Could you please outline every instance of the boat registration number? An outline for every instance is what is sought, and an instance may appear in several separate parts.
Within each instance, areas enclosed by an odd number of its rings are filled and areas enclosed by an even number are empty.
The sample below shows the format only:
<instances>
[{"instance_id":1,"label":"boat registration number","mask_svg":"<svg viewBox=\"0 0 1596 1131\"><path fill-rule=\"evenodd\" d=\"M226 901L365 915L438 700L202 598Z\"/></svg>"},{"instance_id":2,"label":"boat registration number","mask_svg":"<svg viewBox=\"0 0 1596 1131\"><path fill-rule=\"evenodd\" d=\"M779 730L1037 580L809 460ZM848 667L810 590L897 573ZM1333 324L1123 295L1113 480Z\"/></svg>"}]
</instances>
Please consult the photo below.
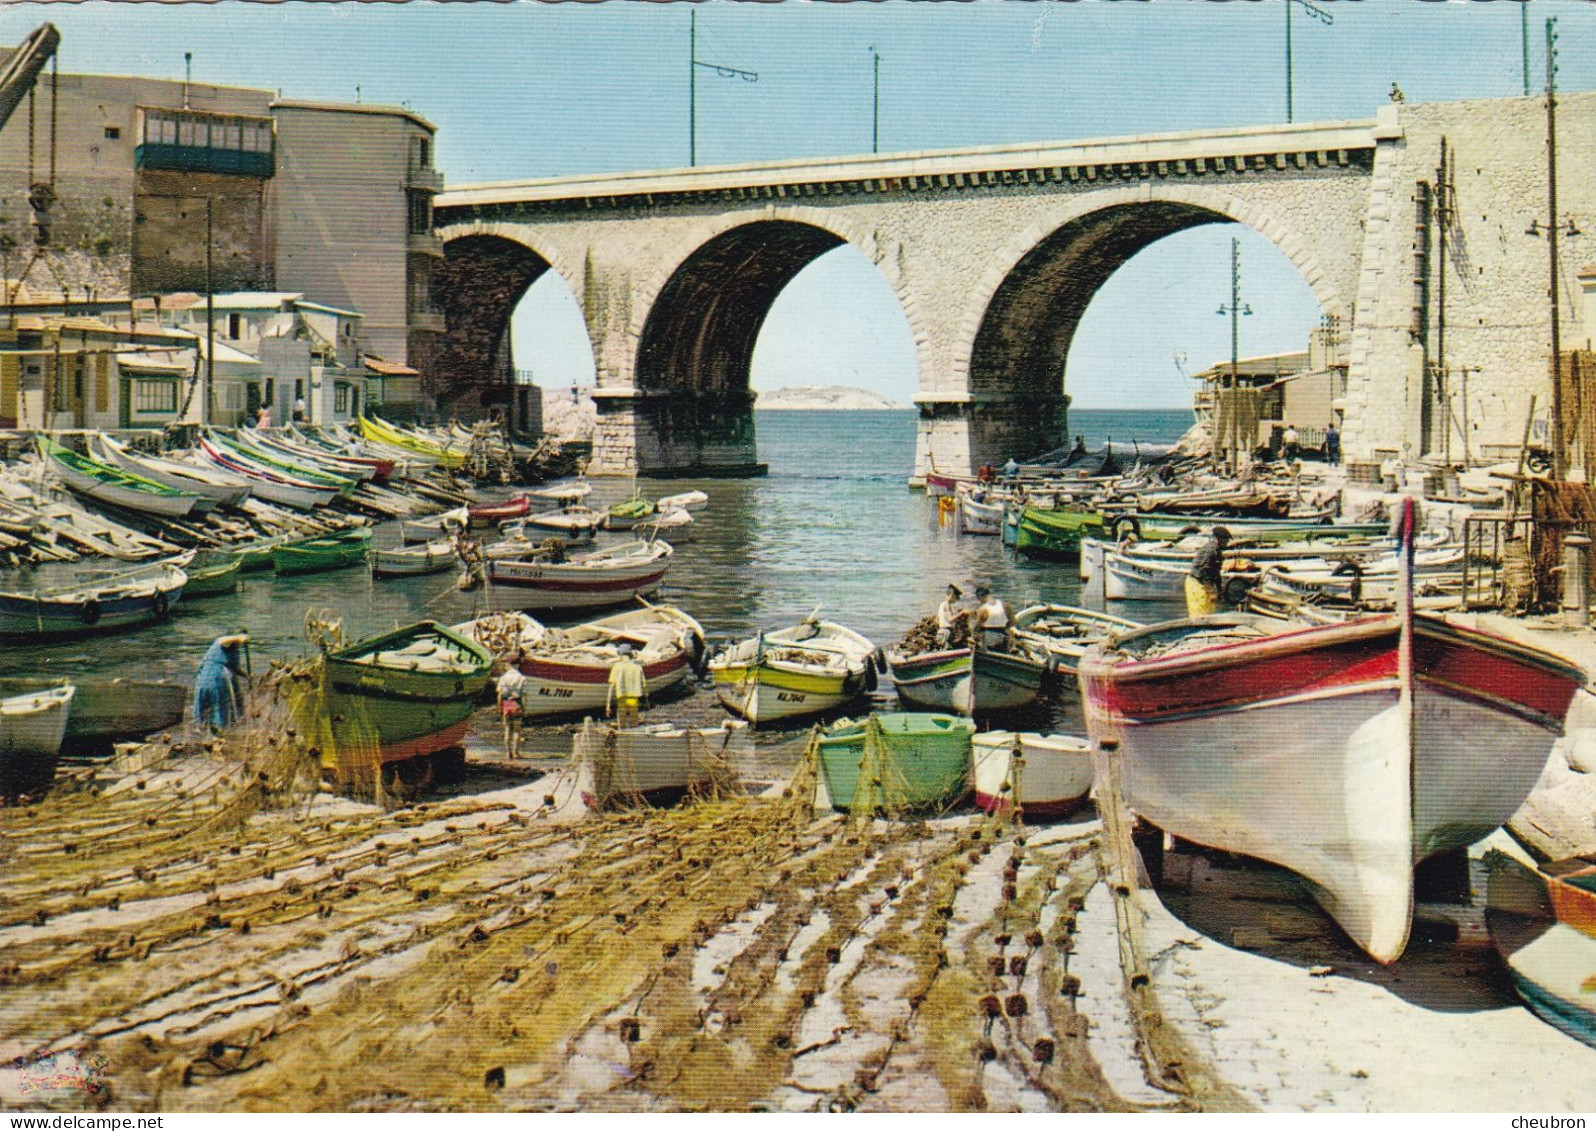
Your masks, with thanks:
<instances>
[{"instance_id":1,"label":"boat registration number","mask_svg":"<svg viewBox=\"0 0 1596 1131\"><path fill-rule=\"evenodd\" d=\"M541 687L537 690L539 695L545 697L570 698L574 696L574 689L560 688Z\"/></svg>"},{"instance_id":2,"label":"boat registration number","mask_svg":"<svg viewBox=\"0 0 1596 1131\"><path fill-rule=\"evenodd\" d=\"M807 698L806 694L787 691L781 691L777 693L777 700L781 702L801 703L805 702Z\"/></svg>"}]
</instances>

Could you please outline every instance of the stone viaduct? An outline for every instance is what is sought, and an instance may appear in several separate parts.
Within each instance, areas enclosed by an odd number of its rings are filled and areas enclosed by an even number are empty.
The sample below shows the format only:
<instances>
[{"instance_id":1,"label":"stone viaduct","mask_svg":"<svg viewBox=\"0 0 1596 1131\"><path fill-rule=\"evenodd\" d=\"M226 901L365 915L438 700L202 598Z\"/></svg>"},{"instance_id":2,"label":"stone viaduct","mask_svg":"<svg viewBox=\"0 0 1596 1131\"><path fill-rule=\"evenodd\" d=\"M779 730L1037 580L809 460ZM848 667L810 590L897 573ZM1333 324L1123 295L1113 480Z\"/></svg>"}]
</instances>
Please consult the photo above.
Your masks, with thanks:
<instances>
[{"instance_id":1,"label":"stone viaduct","mask_svg":"<svg viewBox=\"0 0 1596 1131\"><path fill-rule=\"evenodd\" d=\"M1055 447L1068 437L1066 363L1072 336L1095 292L1132 256L1163 237L1204 223L1243 222L1269 239L1299 269L1326 314L1338 320L1346 372L1344 443L1351 459L1392 451L1421 456L1435 393L1422 360L1436 320L1439 273L1447 272L1447 360L1468 372L1470 451L1517 445L1530 397L1550 403L1547 244L1525 230L1547 212L1544 99L1519 98L1434 104L1383 104L1371 120L608 175L452 188L437 198L434 222L447 256L435 282L448 324L447 344L435 368L445 395L464 405L505 367L508 319L523 292L543 271L556 270L579 301L595 352L599 418L594 474L742 473L757 463L748 372L760 327L782 287L818 256L846 242L867 255L896 293L912 334L919 373L917 469L956 470ZM1596 230L1596 93L1559 96L1560 211ZM1427 201L1445 138L1453 150L1455 197L1446 264L1430 254L1437 220ZM1570 327L1575 273L1593 255L1568 239L1559 297Z\"/></svg>"}]
</instances>

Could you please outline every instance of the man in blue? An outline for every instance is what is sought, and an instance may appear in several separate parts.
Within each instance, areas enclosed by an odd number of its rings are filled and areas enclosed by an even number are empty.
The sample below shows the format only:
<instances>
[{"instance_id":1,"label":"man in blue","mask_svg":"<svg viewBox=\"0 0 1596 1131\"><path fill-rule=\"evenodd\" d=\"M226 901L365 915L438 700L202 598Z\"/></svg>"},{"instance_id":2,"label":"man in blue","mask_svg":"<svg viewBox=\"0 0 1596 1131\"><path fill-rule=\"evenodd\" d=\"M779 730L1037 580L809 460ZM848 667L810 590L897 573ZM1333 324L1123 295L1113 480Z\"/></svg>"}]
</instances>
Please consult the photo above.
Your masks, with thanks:
<instances>
[{"instance_id":1,"label":"man in blue","mask_svg":"<svg viewBox=\"0 0 1596 1131\"><path fill-rule=\"evenodd\" d=\"M243 648L249 641L248 633L241 630L236 633L219 637L210 646L204 656L196 676L193 715L196 722L216 728L226 727L237 719L242 696L237 685L244 675Z\"/></svg>"},{"instance_id":2,"label":"man in blue","mask_svg":"<svg viewBox=\"0 0 1596 1131\"><path fill-rule=\"evenodd\" d=\"M1020 469L1020 464L1011 456L1003 466L1002 473L1005 478L1012 478L1016 476Z\"/></svg>"}]
</instances>

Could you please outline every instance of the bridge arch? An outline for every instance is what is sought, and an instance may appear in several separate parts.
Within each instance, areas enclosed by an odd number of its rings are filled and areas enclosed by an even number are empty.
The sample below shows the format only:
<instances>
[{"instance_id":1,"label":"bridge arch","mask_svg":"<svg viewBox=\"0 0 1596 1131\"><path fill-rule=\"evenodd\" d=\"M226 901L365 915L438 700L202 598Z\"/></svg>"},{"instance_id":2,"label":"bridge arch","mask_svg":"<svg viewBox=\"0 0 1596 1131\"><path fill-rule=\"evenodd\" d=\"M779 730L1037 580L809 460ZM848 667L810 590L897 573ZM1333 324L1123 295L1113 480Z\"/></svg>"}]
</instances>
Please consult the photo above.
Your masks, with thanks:
<instances>
[{"instance_id":1,"label":"bridge arch","mask_svg":"<svg viewBox=\"0 0 1596 1131\"><path fill-rule=\"evenodd\" d=\"M846 244L856 249L875 265L895 293L914 340L918 371L930 372L932 335L925 323L918 295L906 284L899 265L875 230L850 221L836 211L802 206L768 207L755 217L742 212L716 218L713 223L695 225L691 235L662 257L663 266L636 287L629 338L638 343L630 379L638 389L691 389L690 366L699 365L707 387L724 389L740 380L745 389L754 343L775 299L797 274L824 254ZM695 326L695 302L705 298L714 302L709 325ZM752 326L728 326L740 314L756 319ZM735 354L716 357L714 345L735 347Z\"/></svg>"},{"instance_id":2,"label":"bridge arch","mask_svg":"<svg viewBox=\"0 0 1596 1131\"><path fill-rule=\"evenodd\" d=\"M511 382L512 360L507 351L508 331L515 308L532 284L552 269L578 295L580 278L556 251L536 246L527 239L524 226L479 224L446 227L438 231L445 258L434 271L431 283L436 304L443 312L446 331L433 366L434 396L440 410L446 413L466 408L469 400L503 394Z\"/></svg>"},{"instance_id":3,"label":"bridge arch","mask_svg":"<svg viewBox=\"0 0 1596 1131\"><path fill-rule=\"evenodd\" d=\"M1043 451L1067 440L1066 362L1075 334L1092 300L1113 274L1146 248L1168 236L1203 225L1234 222L1244 223L1271 241L1302 274L1325 313L1345 316L1347 303L1312 252L1310 242L1276 211L1260 209L1227 193L1143 184L1094 194L1054 210L1016 234L998 254L974 288L957 337L952 367L971 396L970 439L978 460L997 460L1016 453ZM939 406L923 409L934 416Z\"/></svg>"}]
</instances>

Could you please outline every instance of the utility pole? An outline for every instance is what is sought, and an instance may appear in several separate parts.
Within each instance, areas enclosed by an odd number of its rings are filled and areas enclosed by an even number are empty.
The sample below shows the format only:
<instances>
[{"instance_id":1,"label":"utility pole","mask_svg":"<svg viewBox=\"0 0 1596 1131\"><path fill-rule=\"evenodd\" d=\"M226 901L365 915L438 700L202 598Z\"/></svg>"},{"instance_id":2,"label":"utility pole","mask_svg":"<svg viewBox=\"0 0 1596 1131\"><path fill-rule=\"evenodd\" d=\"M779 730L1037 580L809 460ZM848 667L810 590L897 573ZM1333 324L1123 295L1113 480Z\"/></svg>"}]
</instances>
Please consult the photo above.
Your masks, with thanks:
<instances>
[{"instance_id":1,"label":"utility pole","mask_svg":"<svg viewBox=\"0 0 1596 1131\"><path fill-rule=\"evenodd\" d=\"M1563 396L1560 357L1560 309L1559 296L1555 90L1556 66L1556 18L1547 18L1545 25L1546 53L1548 189L1548 224L1547 231L1549 255L1551 358L1551 372L1553 403L1553 456L1554 478L1560 481L1565 478L1566 460L1563 415Z\"/></svg>"},{"instance_id":2,"label":"utility pole","mask_svg":"<svg viewBox=\"0 0 1596 1131\"><path fill-rule=\"evenodd\" d=\"M1227 396L1220 402L1227 406L1226 417L1228 423L1226 441L1232 466L1239 469L1239 458L1241 435L1237 392L1239 384L1239 320L1242 315L1252 315L1251 306L1242 304L1240 297L1240 240L1233 238L1231 252L1231 302L1220 306L1216 313L1231 316L1231 361Z\"/></svg>"},{"instance_id":3,"label":"utility pole","mask_svg":"<svg viewBox=\"0 0 1596 1131\"><path fill-rule=\"evenodd\" d=\"M1436 270L1438 278L1436 353L1435 367L1438 378L1438 389L1442 404L1443 460L1447 468L1451 467L1451 440L1453 424L1453 414L1445 350L1446 314L1447 242L1449 224L1453 216L1451 196L1451 169L1449 161L1447 139L1443 136L1441 140L1441 156L1436 175L1435 198L1436 225L1438 246Z\"/></svg>"},{"instance_id":4,"label":"utility pole","mask_svg":"<svg viewBox=\"0 0 1596 1131\"><path fill-rule=\"evenodd\" d=\"M1290 123L1294 120L1293 87L1292 6L1299 5L1313 18L1328 26L1333 24L1334 20L1331 13L1307 0L1282 0L1285 11L1286 103L1286 121Z\"/></svg>"},{"instance_id":5,"label":"utility pole","mask_svg":"<svg viewBox=\"0 0 1596 1131\"><path fill-rule=\"evenodd\" d=\"M690 14L689 87L689 167L696 167L696 74L699 67L714 70L719 77L739 77L748 82L758 82L758 73L728 66L699 61L696 54L696 7Z\"/></svg>"},{"instance_id":6,"label":"utility pole","mask_svg":"<svg viewBox=\"0 0 1596 1131\"><path fill-rule=\"evenodd\" d=\"M206 329L207 333L205 415L207 424L213 423L215 416L214 356L215 336L213 264L213 198L208 194L205 198L206 212L205 241Z\"/></svg>"},{"instance_id":7,"label":"utility pole","mask_svg":"<svg viewBox=\"0 0 1596 1131\"><path fill-rule=\"evenodd\" d=\"M880 66L881 58L873 44L869 49L873 58L873 104L872 127L872 153L879 153L879 120Z\"/></svg>"}]
</instances>

